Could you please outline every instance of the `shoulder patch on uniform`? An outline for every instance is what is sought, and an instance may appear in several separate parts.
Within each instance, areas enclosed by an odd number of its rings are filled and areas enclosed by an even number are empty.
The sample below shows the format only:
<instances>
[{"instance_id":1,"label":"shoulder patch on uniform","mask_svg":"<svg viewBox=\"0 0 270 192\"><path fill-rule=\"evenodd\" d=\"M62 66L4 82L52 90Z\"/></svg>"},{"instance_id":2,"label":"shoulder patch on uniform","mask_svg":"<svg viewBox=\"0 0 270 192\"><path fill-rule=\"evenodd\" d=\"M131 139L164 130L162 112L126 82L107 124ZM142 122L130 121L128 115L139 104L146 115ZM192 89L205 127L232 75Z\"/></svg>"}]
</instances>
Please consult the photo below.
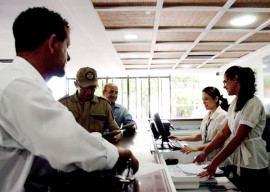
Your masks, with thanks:
<instances>
[{"instance_id":1,"label":"shoulder patch on uniform","mask_svg":"<svg viewBox=\"0 0 270 192\"><path fill-rule=\"evenodd\" d=\"M70 97L71 96L67 94L67 95L64 96L58 99L58 101L60 101Z\"/></svg>"}]
</instances>

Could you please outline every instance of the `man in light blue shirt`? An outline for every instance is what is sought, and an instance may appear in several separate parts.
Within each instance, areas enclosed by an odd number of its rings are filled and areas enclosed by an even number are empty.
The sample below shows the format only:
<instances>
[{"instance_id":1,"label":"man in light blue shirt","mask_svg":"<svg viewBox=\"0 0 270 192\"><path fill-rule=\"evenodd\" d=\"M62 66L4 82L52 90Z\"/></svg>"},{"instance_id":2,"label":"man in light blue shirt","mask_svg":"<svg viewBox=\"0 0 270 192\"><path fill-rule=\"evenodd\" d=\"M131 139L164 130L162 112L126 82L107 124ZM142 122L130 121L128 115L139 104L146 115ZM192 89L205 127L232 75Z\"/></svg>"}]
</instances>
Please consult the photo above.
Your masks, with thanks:
<instances>
[{"instance_id":1,"label":"man in light blue shirt","mask_svg":"<svg viewBox=\"0 0 270 192\"><path fill-rule=\"evenodd\" d=\"M118 86L112 83L109 83L105 85L103 91L103 96L110 101L112 108L113 113L115 117L115 120L120 128L124 130L123 135L126 136L130 136L134 135L135 131L137 128L136 122L133 120L132 116L129 112L125 107L121 105L116 103L116 102L118 95Z\"/></svg>"}]
</instances>

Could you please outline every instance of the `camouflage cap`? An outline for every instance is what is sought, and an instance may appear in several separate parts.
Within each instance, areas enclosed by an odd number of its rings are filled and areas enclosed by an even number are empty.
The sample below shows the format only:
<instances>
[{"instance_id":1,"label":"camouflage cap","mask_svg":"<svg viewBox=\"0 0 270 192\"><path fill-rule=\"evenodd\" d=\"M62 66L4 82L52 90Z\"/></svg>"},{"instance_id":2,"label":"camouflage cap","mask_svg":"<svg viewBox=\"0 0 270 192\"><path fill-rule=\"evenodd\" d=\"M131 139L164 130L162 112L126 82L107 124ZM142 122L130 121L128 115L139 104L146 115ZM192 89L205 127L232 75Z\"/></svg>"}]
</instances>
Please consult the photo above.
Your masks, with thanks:
<instances>
[{"instance_id":1,"label":"camouflage cap","mask_svg":"<svg viewBox=\"0 0 270 192\"><path fill-rule=\"evenodd\" d=\"M80 68L78 72L77 71L76 80L79 82L80 86L85 87L94 86L98 86L98 82L96 70L92 68L88 67L82 67L84 68Z\"/></svg>"}]
</instances>

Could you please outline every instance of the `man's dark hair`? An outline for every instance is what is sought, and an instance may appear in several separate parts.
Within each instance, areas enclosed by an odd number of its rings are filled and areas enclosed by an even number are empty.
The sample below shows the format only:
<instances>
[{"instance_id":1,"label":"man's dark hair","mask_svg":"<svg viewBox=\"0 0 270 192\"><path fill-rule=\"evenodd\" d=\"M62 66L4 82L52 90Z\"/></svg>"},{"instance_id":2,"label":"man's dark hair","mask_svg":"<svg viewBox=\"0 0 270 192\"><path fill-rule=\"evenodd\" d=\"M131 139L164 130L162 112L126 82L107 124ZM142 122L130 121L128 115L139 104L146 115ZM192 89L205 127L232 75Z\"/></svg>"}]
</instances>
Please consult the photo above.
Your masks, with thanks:
<instances>
[{"instance_id":1,"label":"man's dark hair","mask_svg":"<svg viewBox=\"0 0 270 192\"><path fill-rule=\"evenodd\" d=\"M16 52L33 50L39 47L46 40L53 34L55 34L58 40L64 41L67 36L65 28L69 29L69 25L67 21L60 16L61 15L44 7L33 7L35 8L30 8L20 14L15 20L13 24L13 33L15 40L15 44Z\"/></svg>"}]
</instances>

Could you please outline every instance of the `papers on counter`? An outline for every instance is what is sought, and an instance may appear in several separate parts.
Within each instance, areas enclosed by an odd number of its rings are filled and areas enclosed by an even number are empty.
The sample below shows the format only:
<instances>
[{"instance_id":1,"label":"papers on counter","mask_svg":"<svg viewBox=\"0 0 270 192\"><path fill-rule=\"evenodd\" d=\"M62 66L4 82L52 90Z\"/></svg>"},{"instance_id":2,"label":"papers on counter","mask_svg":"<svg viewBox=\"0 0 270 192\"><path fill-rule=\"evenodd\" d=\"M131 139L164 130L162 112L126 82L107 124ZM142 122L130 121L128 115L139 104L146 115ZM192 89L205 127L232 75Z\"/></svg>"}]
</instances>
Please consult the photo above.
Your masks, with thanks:
<instances>
[{"instance_id":1,"label":"papers on counter","mask_svg":"<svg viewBox=\"0 0 270 192\"><path fill-rule=\"evenodd\" d=\"M194 163L182 164L177 164L177 167L183 172L187 175L196 175L201 172L205 170L206 169L202 169L205 167L210 163L208 162L201 164ZM216 173L217 174L221 174L224 172L221 169L217 168Z\"/></svg>"},{"instance_id":2,"label":"papers on counter","mask_svg":"<svg viewBox=\"0 0 270 192\"><path fill-rule=\"evenodd\" d=\"M137 177L135 176L145 175L153 172L156 171L163 169L164 169L165 165L144 161L140 161L139 159L139 164L140 166L138 172L133 176Z\"/></svg>"}]
</instances>

